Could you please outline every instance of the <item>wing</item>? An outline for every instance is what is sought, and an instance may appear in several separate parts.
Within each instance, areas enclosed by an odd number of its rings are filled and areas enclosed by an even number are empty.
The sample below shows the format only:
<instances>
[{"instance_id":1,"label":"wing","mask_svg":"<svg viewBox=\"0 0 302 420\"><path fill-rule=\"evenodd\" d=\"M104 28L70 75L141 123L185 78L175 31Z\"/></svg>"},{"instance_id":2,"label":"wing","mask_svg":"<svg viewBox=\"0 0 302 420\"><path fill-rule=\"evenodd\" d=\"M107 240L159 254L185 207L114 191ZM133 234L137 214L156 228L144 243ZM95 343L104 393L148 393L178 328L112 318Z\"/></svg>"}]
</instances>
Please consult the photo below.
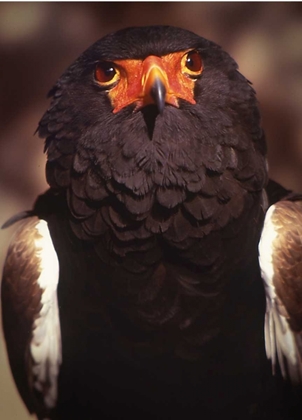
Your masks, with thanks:
<instances>
[{"instance_id":1,"label":"wing","mask_svg":"<svg viewBox=\"0 0 302 420\"><path fill-rule=\"evenodd\" d=\"M4 266L2 284L2 310L4 334L11 368L18 389L27 407L31 413L36 412L40 419L48 416L50 411L55 407L57 398L57 380L62 357L61 352L61 338L57 294L57 288L59 273L59 265L57 256L53 246L46 221L34 217L23 220L9 248Z\"/></svg>"},{"instance_id":2,"label":"wing","mask_svg":"<svg viewBox=\"0 0 302 420\"><path fill-rule=\"evenodd\" d=\"M259 261L266 294L265 338L266 352L267 356L272 362L273 373L275 373L278 360L283 378L289 378L293 384L302 383L302 200L292 201L287 200L278 202L270 207L266 214L263 231L259 245Z\"/></svg>"}]
</instances>

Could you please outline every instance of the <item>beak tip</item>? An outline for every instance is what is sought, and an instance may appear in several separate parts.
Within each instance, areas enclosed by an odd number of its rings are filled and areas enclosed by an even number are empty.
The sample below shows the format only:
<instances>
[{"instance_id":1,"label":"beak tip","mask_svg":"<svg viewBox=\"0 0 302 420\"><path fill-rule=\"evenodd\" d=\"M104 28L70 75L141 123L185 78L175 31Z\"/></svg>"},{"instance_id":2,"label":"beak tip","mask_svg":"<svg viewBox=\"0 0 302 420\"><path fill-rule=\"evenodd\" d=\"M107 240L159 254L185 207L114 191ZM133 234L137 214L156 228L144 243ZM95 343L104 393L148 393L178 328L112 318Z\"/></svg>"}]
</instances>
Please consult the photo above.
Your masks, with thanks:
<instances>
[{"instance_id":1,"label":"beak tip","mask_svg":"<svg viewBox=\"0 0 302 420\"><path fill-rule=\"evenodd\" d=\"M158 110L160 115L163 115L163 111L164 111L165 104L164 103L162 104L157 104Z\"/></svg>"},{"instance_id":2,"label":"beak tip","mask_svg":"<svg viewBox=\"0 0 302 420\"><path fill-rule=\"evenodd\" d=\"M159 112L162 116L164 109L165 106L166 88L164 84L161 79L157 77L154 81L153 84L151 91L151 96L157 106Z\"/></svg>"}]
</instances>

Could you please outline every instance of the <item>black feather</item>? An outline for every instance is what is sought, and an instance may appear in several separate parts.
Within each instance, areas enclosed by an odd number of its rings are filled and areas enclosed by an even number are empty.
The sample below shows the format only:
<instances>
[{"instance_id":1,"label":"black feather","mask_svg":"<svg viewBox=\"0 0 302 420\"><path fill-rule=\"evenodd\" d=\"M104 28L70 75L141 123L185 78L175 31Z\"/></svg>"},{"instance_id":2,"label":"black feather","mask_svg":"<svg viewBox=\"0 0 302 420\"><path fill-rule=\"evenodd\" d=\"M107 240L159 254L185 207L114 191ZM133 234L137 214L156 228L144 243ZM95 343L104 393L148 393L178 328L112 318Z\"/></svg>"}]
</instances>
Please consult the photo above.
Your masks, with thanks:
<instances>
[{"instance_id":1,"label":"black feather","mask_svg":"<svg viewBox=\"0 0 302 420\"><path fill-rule=\"evenodd\" d=\"M130 418L135 419L186 418L264 420L270 418L287 419L292 400L281 381L273 379L264 353L263 324L265 301L258 261L258 245L264 218L263 194L267 185L266 146L255 93L249 81L239 73L236 62L217 45L187 30L165 26L126 29L107 35L87 49L65 72L49 93L51 104L39 123L38 134L44 138L48 160L46 170L50 191L39 198L33 212L24 212L5 223L5 227L33 213L46 220L60 263L60 275L58 291L63 358L59 379L59 395L57 407L41 418L62 419ZM191 50L200 55L203 69L194 82L193 102L178 97L178 106L166 104L160 115L154 105L138 107L133 103L116 112L109 97L120 80L103 87L95 78L96 65L102 61L129 59L143 60L150 55L159 57L181 51L185 54ZM289 192L270 183L268 189L271 202L283 197ZM171 72L181 72L183 59ZM15 332L16 325L5 330Z\"/></svg>"}]
</instances>

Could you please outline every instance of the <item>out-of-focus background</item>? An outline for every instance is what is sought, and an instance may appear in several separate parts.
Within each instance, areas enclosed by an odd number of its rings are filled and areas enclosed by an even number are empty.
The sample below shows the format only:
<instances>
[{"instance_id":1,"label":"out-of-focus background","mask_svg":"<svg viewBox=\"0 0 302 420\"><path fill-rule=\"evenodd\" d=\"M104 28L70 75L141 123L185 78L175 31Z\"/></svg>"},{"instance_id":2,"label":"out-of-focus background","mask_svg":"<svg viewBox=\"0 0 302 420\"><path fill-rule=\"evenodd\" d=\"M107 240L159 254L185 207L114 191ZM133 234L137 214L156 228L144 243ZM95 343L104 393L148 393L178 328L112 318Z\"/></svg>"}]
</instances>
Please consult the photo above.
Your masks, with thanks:
<instances>
[{"instance_id":1,"label":"out-of-focus background","mask_svg":"<svg viewBox=\"0 0 302 420\"><path fill-rule=\"evenodd\" d=\"M168 24L186 28L219 44L233 56L239 64L240 70L253 84L257 92L268 142L268 153L271 177L289 187L302 192L302 3L192 3L188 2L168 3L36 3L0 3L0 225L15 213L30 208L37 195L45 190L43 140L33 135L39 120L49 104L46 94L67 66L87 47L105 34L127 26ZM25 420L30 418L18 395L10 374L2 335L0 335L0 420ZM9 239L14 227L0 232L0 267L1 271Z\"/></svg>"}]
</instances>

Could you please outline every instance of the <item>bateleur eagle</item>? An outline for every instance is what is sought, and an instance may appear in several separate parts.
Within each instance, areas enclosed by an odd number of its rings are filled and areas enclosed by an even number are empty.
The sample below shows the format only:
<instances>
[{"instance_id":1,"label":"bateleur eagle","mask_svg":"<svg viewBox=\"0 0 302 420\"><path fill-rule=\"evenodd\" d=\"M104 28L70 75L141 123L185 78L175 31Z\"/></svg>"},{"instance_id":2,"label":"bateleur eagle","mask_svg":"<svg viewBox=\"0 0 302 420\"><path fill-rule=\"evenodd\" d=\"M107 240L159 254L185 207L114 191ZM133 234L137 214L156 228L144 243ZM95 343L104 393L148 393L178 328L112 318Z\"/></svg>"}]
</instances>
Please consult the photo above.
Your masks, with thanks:
<instances>
[{"instance_id":1,"label":"bateleur eagle","mask_svg":"<svg viewBox=\"0 0 302 420\"><path fill-rule=\"evenodd\" d=\"M46 174L50 189L38 198L32 210L13 217L5 226L18 221L20 225L9 248L3 274L2 291L3 326L11 368L19 391L29 411L40 419L222 419L286 419L301 418L299 386L302 378L301 356L302 298L302 206L300 198L268 179L265 140L255 94L250 82L240 73L234 60L217 45L186 30L167 26L151 26L125 29L106 36L87 49L64 73L50 92L51 104L39 123L38 134L45 139L47 158Z\"/></svg>"}]
</instances>

